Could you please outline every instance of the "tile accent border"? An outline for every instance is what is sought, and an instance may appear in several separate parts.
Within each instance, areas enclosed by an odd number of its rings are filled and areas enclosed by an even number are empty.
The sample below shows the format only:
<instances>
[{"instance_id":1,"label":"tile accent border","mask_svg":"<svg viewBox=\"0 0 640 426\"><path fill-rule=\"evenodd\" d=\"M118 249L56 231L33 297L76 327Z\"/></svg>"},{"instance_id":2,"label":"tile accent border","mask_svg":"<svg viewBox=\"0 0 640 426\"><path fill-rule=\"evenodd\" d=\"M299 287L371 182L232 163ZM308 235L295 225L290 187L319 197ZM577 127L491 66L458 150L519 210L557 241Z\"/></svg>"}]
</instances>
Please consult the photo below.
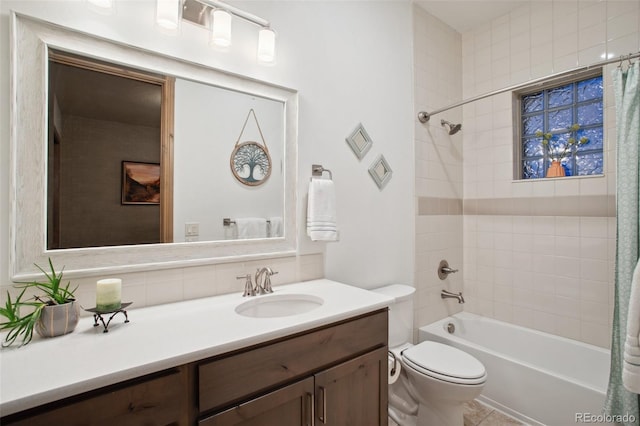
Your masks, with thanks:
<instances>
[{"instance_id":1,"label":"tile accent border","mask_svg":"<svg viewBox=\"0 0 640 426\"><path fill-rule=\"evenodd\" d=\"M518 216L560 216L583 217L616 217L616 195L591 195L586 196L538 197L516 198L464 199L466 200L434 197L418 197L418 215L495 215Z\"/></svg>"},{"instance_id":2,"label":"tile accent border","mask_svg":"<svg viewBox=\"0 0 640 426\"><path fill-rule=\"evenodd\" d=\"M418 197L418 215L463 215L463 200L461 199L430 197Z\"/></svg>"}]
</instances>

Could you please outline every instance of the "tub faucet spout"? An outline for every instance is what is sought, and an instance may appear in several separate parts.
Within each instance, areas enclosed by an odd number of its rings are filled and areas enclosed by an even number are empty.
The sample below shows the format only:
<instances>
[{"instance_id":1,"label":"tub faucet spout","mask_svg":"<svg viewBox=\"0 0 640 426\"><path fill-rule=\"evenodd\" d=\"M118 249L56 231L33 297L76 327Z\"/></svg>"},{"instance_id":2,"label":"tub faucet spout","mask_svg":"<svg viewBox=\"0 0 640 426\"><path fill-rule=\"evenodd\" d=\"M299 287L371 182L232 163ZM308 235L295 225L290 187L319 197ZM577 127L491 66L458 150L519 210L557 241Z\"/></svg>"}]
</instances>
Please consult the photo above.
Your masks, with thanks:
<instances>
[{"instance_id":1,"label":"tub faucet spout","mask_svg":"<svg viewBox=\"0 0 640 426\"><path fill-rule=\"evenodd\" d=\"M451 298L457 299L459 304L461 304L465 303L465 301L462 295L462 292L456 293L451 292L443 289L441 292L441 297L442 299Z\"/></svg>"}]
</instances>

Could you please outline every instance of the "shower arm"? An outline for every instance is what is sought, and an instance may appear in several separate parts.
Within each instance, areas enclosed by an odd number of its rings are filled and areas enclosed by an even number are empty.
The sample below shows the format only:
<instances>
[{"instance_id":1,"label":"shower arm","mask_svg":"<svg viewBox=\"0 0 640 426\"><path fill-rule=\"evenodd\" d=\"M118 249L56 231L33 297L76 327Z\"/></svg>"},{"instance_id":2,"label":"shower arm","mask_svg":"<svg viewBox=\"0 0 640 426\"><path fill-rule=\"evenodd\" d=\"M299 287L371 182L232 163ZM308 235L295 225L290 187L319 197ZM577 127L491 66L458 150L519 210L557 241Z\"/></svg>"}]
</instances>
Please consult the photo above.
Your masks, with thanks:
<instances>
[{"instance_id":1,"label":"shower arm","mask_svg":"<svg viewBox=\"0 0 640 426\"><path fill-rule=\"evenodd\" d=\"M420 111L417 116L420 123L426 123L430 120L431 116L476 101L499 94L520 89L534 85L540 85L558 79L564 78L575 73L592 69L618 62L622 63L623 60L628 60L640 58L640 51L629 55L624 55L619 58L605 60L589 65L562 72L539 78L518 84L463 100L439 109L434 110L430 112Z\"/></svg>"}]
</instances>

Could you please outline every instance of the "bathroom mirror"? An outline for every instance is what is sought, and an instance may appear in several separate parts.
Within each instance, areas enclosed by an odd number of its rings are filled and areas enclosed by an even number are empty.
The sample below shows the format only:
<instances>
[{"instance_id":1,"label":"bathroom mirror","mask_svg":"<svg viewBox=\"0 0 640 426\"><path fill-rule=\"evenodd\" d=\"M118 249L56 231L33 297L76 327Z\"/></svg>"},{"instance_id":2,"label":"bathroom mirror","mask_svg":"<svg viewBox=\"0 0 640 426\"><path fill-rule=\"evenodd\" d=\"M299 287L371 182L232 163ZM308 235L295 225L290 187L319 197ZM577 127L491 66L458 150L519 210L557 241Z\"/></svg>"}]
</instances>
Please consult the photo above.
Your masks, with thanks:
<instances>
[{"instance_id":1,"label":"bathroom mirror","mask_svg":"<svg viewBox=\"0 0 640 426\"><path fill-rule=\"evenodd\" d=\"M38 271L34 264L46 264L48 256L71 277L118 271L133 271L212 263L270 255L295 253L297 242L295 212L296 177L297 93L293 90L246 78L123 45L14 13L11 17L12 32L11 59L12 63L11 94L15 101L11 106L11 150L13 157L11 175L12 279L21 280L37 275ZM174 150L160 167L171 164L174 169L172 188L160 188L173 194L173 242L57 249L48 248L48 193L52 168L48 160L48 64L51 51L64 52L175 79L175 131ZM229 159L249 108L255 108L273 159L273 171L267 183L255 189L236 182L229 167ZM223 219L245 216L273 216L282 220L281 234L269 238L261 236L246 240L233 240ZM217 233L205 234L204 218L216 222ZM206 101L217 98L218 104L199 105L191 95L195 92ZM193 206L198 200L202 201L200 218L192 211L182 207ZM198 232L198 242L186 242L188 235ZM273 192L264 192L265 199L256 194L270 185ZM200 170L217 171L218 175L200 175ZM205 134L195 134L197 126L205 129ZM276 207L264 208L266 198ZM214 183L203 191L202 182ZM212 117L223 117L217 126ZM101 221L94 226L112 226ZM236 193L241 190L255 190L251 193ZM153 205L137 205L132 207L149 208ZM208 210L213 206L225 209L214 211ZM187 144L197 139L200 145ZM135 157L121 160L139 161ZM218 156L224 165L217 165ZM183 184L188 190L178 189ZM120 198L120 182L117 191Z\"/></svg>"}]
</instances>

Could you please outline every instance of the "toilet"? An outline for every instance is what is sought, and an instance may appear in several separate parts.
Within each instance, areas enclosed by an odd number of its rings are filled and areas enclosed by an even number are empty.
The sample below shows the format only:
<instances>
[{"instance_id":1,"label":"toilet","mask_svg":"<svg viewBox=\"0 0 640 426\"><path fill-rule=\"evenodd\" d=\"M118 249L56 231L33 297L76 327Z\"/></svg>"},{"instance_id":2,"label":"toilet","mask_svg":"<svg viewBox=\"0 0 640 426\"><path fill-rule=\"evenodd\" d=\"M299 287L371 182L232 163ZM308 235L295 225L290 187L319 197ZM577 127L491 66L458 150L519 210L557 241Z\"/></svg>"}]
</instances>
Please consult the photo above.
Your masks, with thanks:
<instances>
[{"instance_id":1,"label":"toilet","mask_svg":"<svg viewBox=\"0 0 640 426\"><path fill-rule=\"evenodd\" d=\"M389 416L401 426L463 426L463 404L480 395L487 377L486 371L482 363L469 354L451 346L431 341L426 341L415 345L411 344L413 329L413 296L415 288L405 285L395 284L372 290L394 298L395 302L389 308L389 336L390 368L396 361L400 366L400 372L396 381L390 380L389 391Z\"/></svg>"}]
</instances>

